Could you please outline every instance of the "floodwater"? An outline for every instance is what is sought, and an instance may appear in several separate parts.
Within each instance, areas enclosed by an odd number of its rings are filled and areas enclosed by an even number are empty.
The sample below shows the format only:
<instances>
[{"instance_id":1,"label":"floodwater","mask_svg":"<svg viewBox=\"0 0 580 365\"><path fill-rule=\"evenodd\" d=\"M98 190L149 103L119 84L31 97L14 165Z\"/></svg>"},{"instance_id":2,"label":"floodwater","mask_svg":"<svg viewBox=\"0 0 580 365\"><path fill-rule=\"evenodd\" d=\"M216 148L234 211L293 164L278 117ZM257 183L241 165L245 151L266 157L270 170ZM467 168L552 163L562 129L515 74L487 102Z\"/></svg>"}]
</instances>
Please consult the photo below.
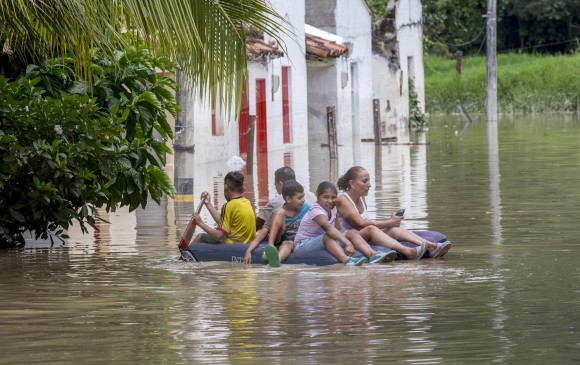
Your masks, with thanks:
<instances>
[{"instance_id":1,"label":"floodwater","mask_svg":"<svg viewBox=\"0 0 580 365\"><path fill-rule=\"evenodd\" d=\"M498 122L496 130L477 120L464 132L464 120L452 118L432 120L430 130L413 145L386 145L377 149L373 143L345 143L339 149L340 160L331 164L324 148L313 148L306 159L303 151L287 151L269 156L266 167L257 166L247 193L259 205L275 194L271 175L276 167L290 163L303 183L313 191L321 179L335 178L354 163L368 167L374 183L368 200L371 211L381 218L400 207L406 207L406 227L442 231L453 243L452 251L443 259L358 267L283 266L279 269L233 263L185 263L177 260L176 242L196 203L167 200L160 206L151 204L144 211L103 214L111 224L103 223L99 231L83 235L73 230L66 245L31 243L25 249L0 252L0 314L1 364L386 364L489 364L567 364L580 361L580 246L578 216L580 201L580 120L576 117L544 115L536 117L504 118ZM195 194L210 190L217 205L223 204L220 181L231 166L225 163L196 166Z\"/></svg>"}]
</instances>

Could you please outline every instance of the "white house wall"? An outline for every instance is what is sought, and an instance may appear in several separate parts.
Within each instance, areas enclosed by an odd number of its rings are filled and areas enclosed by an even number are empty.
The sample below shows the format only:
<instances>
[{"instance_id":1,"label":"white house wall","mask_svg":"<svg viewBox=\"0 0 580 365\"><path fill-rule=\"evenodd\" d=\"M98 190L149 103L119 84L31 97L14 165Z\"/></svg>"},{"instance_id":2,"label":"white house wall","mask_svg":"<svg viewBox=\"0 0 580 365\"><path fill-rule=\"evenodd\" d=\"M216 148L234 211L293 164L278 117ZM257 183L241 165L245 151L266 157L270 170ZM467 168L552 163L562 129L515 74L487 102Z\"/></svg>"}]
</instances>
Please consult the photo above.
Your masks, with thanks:
<instances>
[{"instance_id":1,"label":"white house wall","mask_svg":"<svg viewBox=\"0 0 580 365\"><path fill-rule=\"evenodd\" d=\"M270 2L276 11L288 20L291 25L295 38L284 34L280 34L281 39L285 42L285 57L270 59L265 65L255 62L248 62L248 87L249 111L250 115L256 115L256 79L265 79L266 87L266 102L268 141L268 151L284 150L296 146L307 145L307 138L303 137L307 128L306 62L305 55L304 14L305 10L303 1L289 2L282 0L274 0ZM206 162L223 160L233 156L239 156L239 134L237 118L233 116L221 116L223 123L223 136L212 136L211 104L197 96L188 96L187 101L193 108L194 128L195 160ZM281 70L283 66L289 66L290 131L291 139L291 144L283 144ZM280 84L276 91L272 93L272 75L279 77ZM266 43L270 40L266 37Z\"/></svg>"},{"instance_id":2,"label":"white house wall","mask_svg":"<svg viewBox=\"0 0 580 365\"><path fill-rule=\"evenodd\" d=\"M364 0L307 0L307 6L306 23L327 32L343 37L343 44L352 43L350 54L334 59L328 59L323 62L309 61L308 74L308 101L310 133L318 135L324 133L327 137L326 106L336 106L336 119L338 144L349 143L351 139L369 138L373 136L372 105L372 81L371 16ZM356 116L353 124L353 101L352 97L353 83L353 77L350 66L354 63L357 69L356 88L358 96L354 103L357 107ZM343 73L347 75L347 80L343 87ZM324 63L334 64L330 66L320 66Z\"/></svg>"},{"instance_id":3,"label":"white house wall","mask_svg":"<svg viewBox=\"0 0 580 365\"><path fill-rule=\"evenodd\" d=\"M373 122L372 97L372 51L371 16L369 9L364 0L337 1L336 16L336 34L343 37L345 43L351 43L352 47L349 57L337 61L339 76L340 103L343 110L339 116L339 130L352 130L354 139L374 137ZM355 116L357 122L353 123L352 110L353 102L352 96L353 82L358 83L355 87L359 99L354 101L358 106L358 112ZM348 83L344 89L340 85L340 73L346 70L348 74ZM357 76L355 81L351 70L351 64L356 64Z\"/></svg>"},{"instance_id":4,"label":"white house wall","mask_svg":"<svg viewBox=\"0 0 580 365\"><path fill-rule=\"evenodd\" d=\"M308 98L308 121L309 123L308 136L310 143L328 142L327 117L327 107L335 106L337 114L342 112L341 106L338 101L338 93L335 91L339 88L338 73L335 66L328 66L319 65L308 67L308 90L307 94Z\"/></svg>"},{"instance_id":5,"label":"white house wall","mask_svg":"<svg viewBox=\"0 0 580 365\"><path fill-rule=\"evenodd\" d=\"M373 54L373 72L376 77L373 78L373 84L374 98L379 99L379 105L381 122L384 127L383 132L383 137L398 137L398 133L401 129L405 129L404 125L408 122L408 104L404 98L402 91L401 78L401 69L390 67L389 62L386 58L380 55Z\"/></svg>"},{"instance_id":6,"label":"white house wall","mask_svg":"<svg viewBox=\"0 0 580 365\"><path fill-rule=\"evenodd\" d=\"M383 132L383 137L397 137L400 142L407 142L409 138L408 128L409 116L409 99L408 80L411 70L415 85L415 90L417 94L421 110L424 110L424 78L422 36L422 8L419 0L390 0L387 8L394 8L395 24L396 33L393 42L387 47L395 49L396 57L392 58L391 63L383 54L373 54L373 87L374 97L380 100L381 121L384 127ZM378 37L388 36L382 34ZM411 59L413 64L408 64Z\"/></svg>"},{"instance_id":7,"label":"white house wall","mask_svg":"<svg viewBox=\"0 0 580 365\"><path fill-rule=\"evenodd\" d=\"M272 107L268 106L268 147L269 151L284 149L283 141L282 106L282 67L289 67L289 87L291 139L292 146L307 146L307 140L304 136L307 126L307 73L305 55L305 33L304 29L305 9L304 1L270 0L274 9L292 25L291 30L295 37L283 36L287 53L285 57L272 60L269 65L272 74L279 77L279 86L274 94L268 93L268 102ZM266 89L271 91L272 76L269 81ZM270 138L271 132L274 139Z\"/></svg>"},{"instance_id":8,"label":"white house wall","mask_svg":"<svg viewBox=\"0 0 580 365\"><path fill-rule=\"evenodd\" d=\"M422 6L420 0L405 0L398 2L396 17L396 22L398 31L397 36L399 43L399 50L401 69L403 72L403 88L405 95L406 103L408 106L408 79L410 75L410 71L414 74L415 88L422 112L424 109L425 104L424 91L424 75L423 58L422 35ZM412 65L408 63L410 56L414 60Z\"/></svg>"}]
</instances>

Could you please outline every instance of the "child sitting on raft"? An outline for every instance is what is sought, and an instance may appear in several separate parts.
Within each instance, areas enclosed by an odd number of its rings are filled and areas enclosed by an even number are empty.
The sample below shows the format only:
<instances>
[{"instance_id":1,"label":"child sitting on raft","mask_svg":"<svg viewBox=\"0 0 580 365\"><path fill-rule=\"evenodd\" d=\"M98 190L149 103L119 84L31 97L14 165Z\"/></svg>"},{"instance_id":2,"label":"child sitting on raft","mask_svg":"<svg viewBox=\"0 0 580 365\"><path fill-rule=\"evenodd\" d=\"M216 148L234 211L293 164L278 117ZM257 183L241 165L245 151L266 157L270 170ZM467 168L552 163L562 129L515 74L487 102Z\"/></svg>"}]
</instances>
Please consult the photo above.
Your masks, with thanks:
<instances>
[{"instance_id":1,"label":"child sitting on raft","mask_svg":"<svg viewBox=\"0 0 580 365\"><path fill-rule=\"evenodd\" d=\"M297 232L302 219L311 207L309 204L305 204L305 192L303 186L295 180L289 180L284 182L281 190L281 194L285 202L281 207L275 210L271 218L270 222L265 222L264 226L269 231L268 244L264 250L265 259L271 267L279 267L292 252L294 244L293 241ZM244 258L244 263L251 263L251 253L261 243L254 240L247 249Z\"/></svg>"},{"instance_id":2,"label":"child sitting on raft","mask_svg":"<svg viewBox=\"0 0 580 365\"><path fill-rule=\"evenodd\" d=\"M192 245L199 242L215 244L228 243L250 243L254 238L256 234L255 218L253 207L249 200L243 197L244 187L244 177L242 173L238 171L232 171L227 174L224 179L224 195L227 202L221 207L221 215L211 203L208 192L202 193L201 198L213 218L219 227L213 229L203 221L198 213L194 213L193 218L199 228L206 232L198 234L192 241Z\"/></svg>"},{"instance_id":3,"label":"child sitting on raft","mask_svg":"<svg viewBox=\"0 0 580 365\"><path fill-rule=\"evenodd\" d=\"M302 220L295 238L294 253L307 253L316 251L324 248L328 251L337 259L346 265L360 266L366 261L365 258L355 258L355 249L359 251L369 258L369 263L380 263L386 260L388 256L387 252L378 253L374 251L356 230L350 230L344 233L337 219L337 211L335 207L335 201L337 197L337 190L335 185L329 181L325 181L319 184L316 192L317 202L311 207ZM345 247L344 252L339 242Z\"/></svg>"},{"instance_id":4,"label":"child sitting on raft","mask_svg":"<svg viewBox=\"0 0 580 365\"><path fill-rule=\"evenodd\" d=\"M294 170L286 165L277 169L274 174L274 186L278 195L268 201L268 202L259 212L256 217L256 226L259 231L264 225L269 225L275 210L279 209L285 202L284 198L282 194L282 189L285 182L292 180L296 181L296 176ZM305 202L312 206L316 201L316 196L309 191L305 191ZM266 238L267 230L261 238L260 242Z\"/></svg>"}]
</instances>

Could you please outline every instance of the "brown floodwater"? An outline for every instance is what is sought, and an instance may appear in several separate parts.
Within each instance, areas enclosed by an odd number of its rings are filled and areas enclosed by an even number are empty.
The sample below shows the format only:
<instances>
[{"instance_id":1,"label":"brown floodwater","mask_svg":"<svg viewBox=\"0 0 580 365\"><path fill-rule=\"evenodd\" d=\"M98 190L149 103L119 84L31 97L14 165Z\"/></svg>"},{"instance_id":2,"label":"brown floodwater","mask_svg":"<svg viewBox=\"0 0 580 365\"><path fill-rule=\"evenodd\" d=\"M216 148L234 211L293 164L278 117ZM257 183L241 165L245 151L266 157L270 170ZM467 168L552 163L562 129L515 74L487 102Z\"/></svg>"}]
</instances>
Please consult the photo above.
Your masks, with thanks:
<instances>
[{"instance_id":1,"label":"brown floodwater","mask_svg":"<svg viewBox=\"0 0 580 365\"><path fill-rule=\"evenodd\" d=\"M291 164L301 182L313 191L320 180L335 179L354 163L368 168L374 185L368 197L370 211L380 217L388 217L396 208L407 207L405 227L441 231L454 243L446 258L361 267L288 265L279 269L236 263L184 263L177 259L176 244L196 202L165 200L161 206L151 203L145 211L102 213L111 224L102 223L99 231L84 235L72 229L70 241L63 245L31 241L24 249L0 251L0 335L2 346L0 364L105 364L444 364L487 363L566 364L580 361L580 227L578 221L580 166L580 121L577 116L545 115L501 119L496 130L477 120L465 131L462 118L432 119L429 131L416 137L414 145L391 144L376 148L373 143L339 142L339 161L329 161L326 148L317 146L308 151L290 149L259 159L247 193L258 207L274 194L272 176L276 167ZM208 189L218 206L224 202L221 192L223 176L233 167L225 162L208 164L196 163L195 196Z\"/></svg>"}]
</instances>

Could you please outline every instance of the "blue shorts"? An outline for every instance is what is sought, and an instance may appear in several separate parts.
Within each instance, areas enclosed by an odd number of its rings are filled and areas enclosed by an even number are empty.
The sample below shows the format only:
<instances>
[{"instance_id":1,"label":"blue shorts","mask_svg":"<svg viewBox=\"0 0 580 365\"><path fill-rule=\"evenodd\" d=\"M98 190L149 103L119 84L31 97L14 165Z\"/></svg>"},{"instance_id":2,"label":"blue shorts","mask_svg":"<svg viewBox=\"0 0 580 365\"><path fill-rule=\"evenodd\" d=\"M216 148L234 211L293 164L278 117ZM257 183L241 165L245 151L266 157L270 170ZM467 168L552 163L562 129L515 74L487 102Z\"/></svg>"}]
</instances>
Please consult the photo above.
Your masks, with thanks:
<instances>
[{"instance_id":1,"label":"blue shorts","mask_svg":"<svg viewBox=\"0 0 580 365\"><path fill-rule=\"evenodd\" d=\"M209 234L205 233L204 232L201 236L200 241L201 243L218 244L222 244L223 242L217 238Z\"/></svg>"},{"instance_id":2,"label":"blue shorts","mask_svg":"<svg viewBox=\"0 0 580 365\"><path fill-rule=\"evenodd\" d=\"M314 252L322 250L326 250L323 242L323 238L325 234L322 234L316 237L307 238L303 240L298 244L294 245L294 253L304 253L308 254ZM342 235L346 236L347 231L343 232L342 231Z\"/></svg>"},{"instance_id":3,"label":"blue shorts","mask_svg":"<svg viewBox=\"0 0 580 365\"><path fill-rule=\"evenodd\" d=\"M303 239L300 243L295 245L294 249L294 253L303 253L307 254L321 250L325 250L325 247L323 241L324 234L315 237Z\"/></svg>"}]
</instances>

